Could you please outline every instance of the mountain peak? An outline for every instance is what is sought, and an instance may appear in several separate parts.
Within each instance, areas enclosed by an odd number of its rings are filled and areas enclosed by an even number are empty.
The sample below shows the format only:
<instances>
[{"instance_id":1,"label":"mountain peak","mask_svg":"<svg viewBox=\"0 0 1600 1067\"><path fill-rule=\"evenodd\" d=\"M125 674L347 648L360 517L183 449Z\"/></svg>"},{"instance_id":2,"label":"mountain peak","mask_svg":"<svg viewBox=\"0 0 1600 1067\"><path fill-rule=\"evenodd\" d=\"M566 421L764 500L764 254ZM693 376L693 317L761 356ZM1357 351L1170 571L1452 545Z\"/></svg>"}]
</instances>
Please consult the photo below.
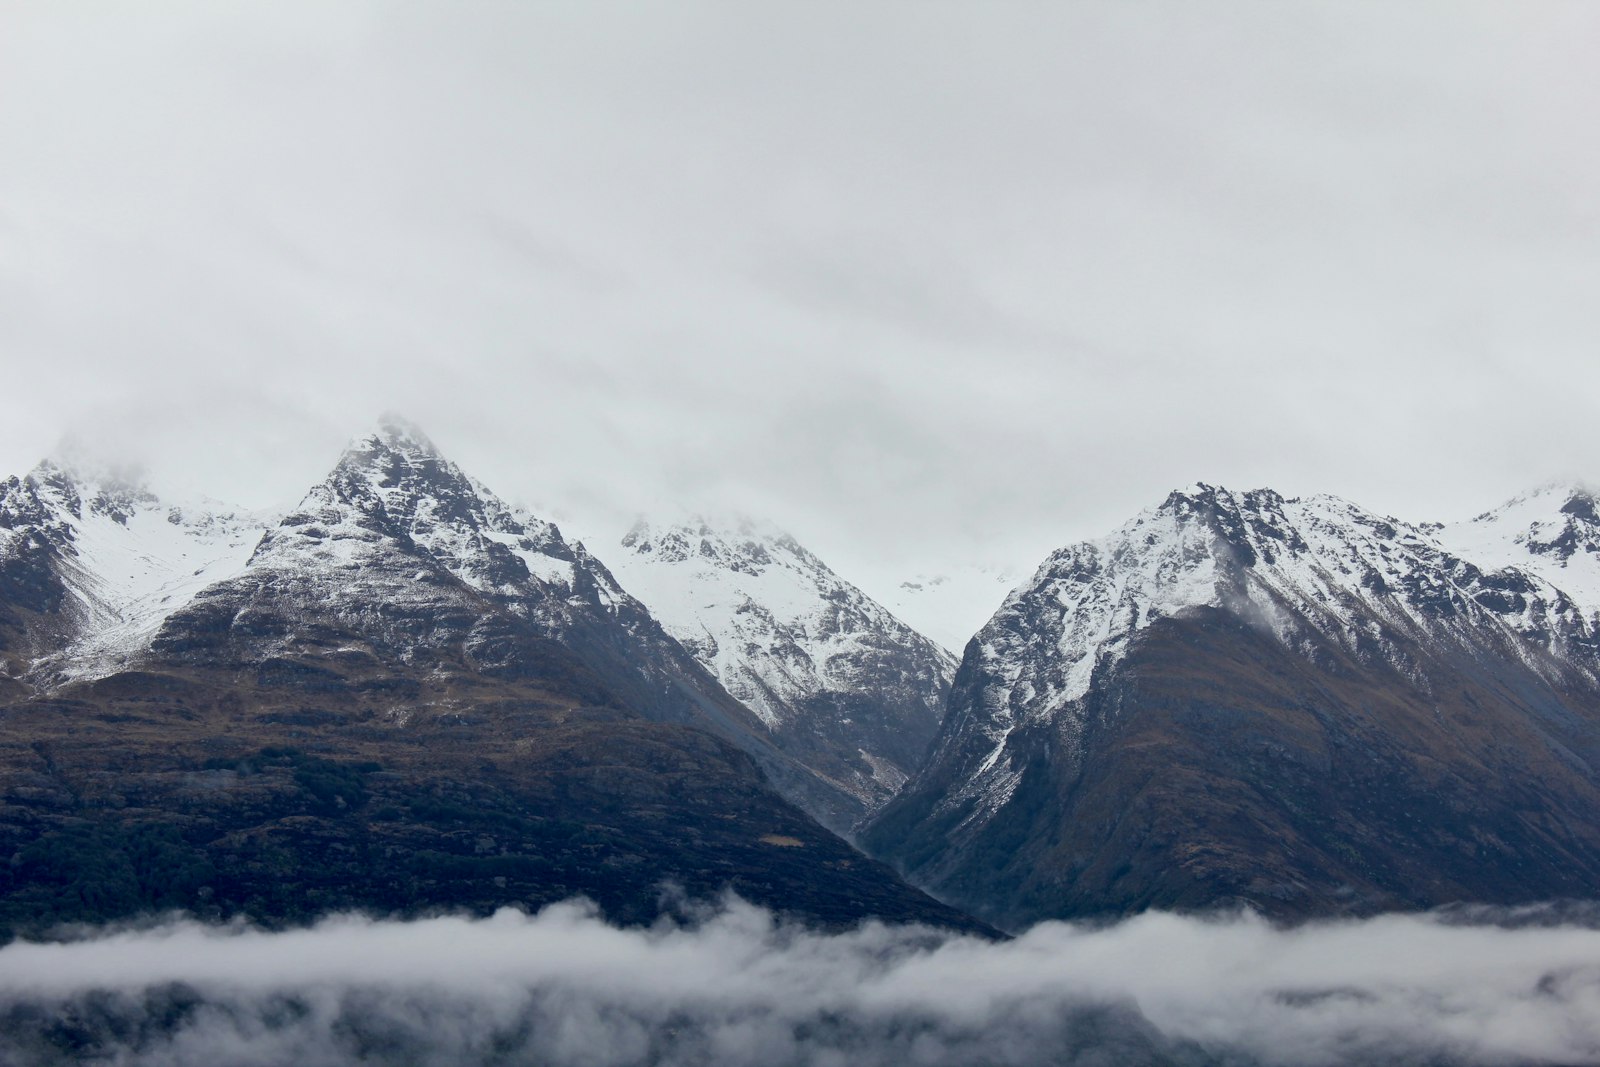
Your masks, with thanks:
<instances>
[{"instance_id":1,"label":"mountain peak","mask_svg":"<svg viewBox=\"0 0 1600 1067\"><path fill-rule=\"evenodd\" d=\"M387 413L379 419L373 430L354 439L346 449L339 466L378 466L388 468L452 467L431 439L413 423L396 414Z\"/></svg>"},{"instance_id":2,"label":"mountain peak","mask_svg":"<svg viewBox=\"0 0 1600 1067\"><path fill-rule=\"evenodd\" d=\"M1461 529L1409 524L1331 496L1284 497L1267 489L1238 494L1200 483L1171 494L1106 537L1058 548L967 645L933 755L863 834L868 847L944 897L1008 926L1091 912L1237 898L1269 912L1336 912L1362 900L1535 898L1572 879L1582 862L1551 850L1549 832L1524 821L1531 795L1542 810L1577 813L1561 834L1589 833L1600 796L1594 787L1597 620L1579 609L1600 600L1600 547L1589 494L1566 487L1519 500ZM1493 853L1473 846L1496 834ZM1264 859L1283 840L1295 847Z\"/></svg>"},{"instance_id":3,"label":"mountain peak","mask_svg":"<svg viewBox=\"0 0 1600 1067\"><path fill-rule=\"evenodd\" d=\"M439 456L439 450L417 424L393 411L383 413L378 420L376 431L369 436L398 451Z\"/></svg>"},{"instance_id":4,"label":"mountain peak","mask_svg":"<svg viewBox=\"0 0 1600 1067\"><path fill-rule=\"evenodd\" d=\"M1572 598L1586 614L1600 613L1600 497L1583 482L1554 481L1538 487L1468 521L1443 527L1440 534L1455 551L1481 564L1494 567L1517 567L1537 574Z\"/></svg>"},{"instance_id":5,"label":"mountain peak","mask_svg":"<svg viewBox=\"0 0 1600 1067\"><path fill-rule=\"evenodd\" d=\"M1587 517L1587 512L1595 510L1596 503L1600 500L1600 491L1583 481L1567 479L1554 479L1514 496L1498 506L1475 516L1470 521L1474 523L1491 523L1504 521L1508 518L1518 521L1531 516L1552 517L1559 512Z\"/></svg>"},{"instance_id":6,"label":"mountain peak","mask_svg":"<svg viewBox=\"0 0 1600 1067\"><path fill-rule=\"evenodd\" d=\"M122 524L138 508L156 505L156 498L146 486L142 469L136 465L111 462L67 441L51 456L41 461L25 480L74 518L83 518L89 512L103 514Z\"/></svg>"},{"instance_id":7,"label":"mountain peak","mask_svg":"<svg viewBox=\"0 0 1600 1067\"><path fill-rule=\"evenodd\" d=\"M655 525L643 519L638 520L621 541L622 546L641 556L664 562L681 562L695 558L710 565L757 575L774 561L774 554L794 556L809 567L821 567L820 563L787 532L769 522L739 515L722 518L696 514L680 521Z\"/></svg>"},{"instance_id":8,"label":"mountain peak","mask_svg":"<svg viewBox=\"0 0 1600 1067\"><path fill-rule=\"evenodd\" d=\"M954 662L946 651L914 631L773 524L744 516L723 517L694 516L657 525L641 520L625 536L614 568L623 585L645 603L661 624L735 696L763 720L782 751L802 754L841 795L825 817L840 830L887 799L919 762L937 724Z\"/></svg>"},{"instance_id":9,"label":"mountain peak","mask_svg":"<svg viewBox=\"0 0 1600 1067\"><path fill-rule=\"evenodd\" d=\"M1235 514L1278 510L1286 499L1274 490L1266 488L1238 491L1202 482L1194 482L1184 488L1172 491L1156 510L1182 517L1192 513L1207 515L1218 513Z\"/></svg>"},{"instance_id":10,"label":"mountain peak","mask_svg":"<svg viewBox=\"0 0 1600 1067\"><path fill-rule=\"evenodd\" d=\"M380 419L376 429L352 440L340 458L324 486L338 497L369 511L380 502L408 512L422 497L457 502L492 496L447 458L421 430L400 416L388 413Z\"/></svg>"},{"instance_id":11,"label":"mountain peak","mask_svg":"<svg viewBox=\"0 0 1600 1067\"><path fill-rule=\"evenodd\" d=\"M1600 513L1597 513L1597 500L1592 492L1582 487L1574 487L1560 508L1561 512L1591 523L1600 524Z\"/></svg>"}]
</instances>

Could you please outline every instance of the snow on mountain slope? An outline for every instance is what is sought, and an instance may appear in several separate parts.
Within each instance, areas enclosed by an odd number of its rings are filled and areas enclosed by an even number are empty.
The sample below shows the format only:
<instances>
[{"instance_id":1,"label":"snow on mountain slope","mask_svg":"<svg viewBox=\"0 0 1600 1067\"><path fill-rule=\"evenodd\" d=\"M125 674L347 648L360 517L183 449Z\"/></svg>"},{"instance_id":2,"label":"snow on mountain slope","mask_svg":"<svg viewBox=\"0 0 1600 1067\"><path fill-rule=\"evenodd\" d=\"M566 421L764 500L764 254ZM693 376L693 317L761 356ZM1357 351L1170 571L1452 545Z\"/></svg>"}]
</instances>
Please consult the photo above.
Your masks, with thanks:
<instances>
[{"instance_id":1,"label":"snow on mountain slope","mask_svg":"<svg viewBox=\"0 0 1600 1067\"><path fill-rule=\"evenodd\" d=\"M313 487L277 528L270 530L250 560L250 568L351 580L361 575L366 583L380 579L394 588L389 595L403 599L433 596L415 565L408 568L401 557L408 552L479 591L521 597L524 602L564 598L574 582L575 553L553 525L516 512L445 457L415 428L391 416L374 432L354 440L325 481Z\"/></svg>"},{"instance_id":2,"label":"snow on mountain slope","mask_svg":"<svg viewBox=\"0 0 1600 1067\"><path fill-rule=\"evenodd\" d=\"M240 572L274 516L228 509L209 501L180 504L162 501L142 486L88 466L46 461L25 478L8 480L0 489L0 566L23 566L31 555L34 566L47 566L65 596L56 609L61 624L54 647L40 647L32 670L42 680L66 680L98 676L119 669L146 644L165 619L191 601L205 586Z\"/></svg>"},{"instance_id":3,"label":"snow on mountain slope","mask_svg":"<svg viewBox=\"0 0 1600 1067\"><path fill-rule=\"evenodd\" d=\"M1098 540L1069 545L1051 554L973 639L954 678L946 720L925 765L861 831L863 845L939 896L1009 929L1047 919L1163 908L1238 906L1297 918L1468 901L1509 904L1587 893L1600 869L1600 648L1593 617L1542 575L1447 548L1437 526L1407 524L1326 495L1289 499L1266 489L1241 493L1195 484ZM1552 523L1537 544L1576 543Z\"/></svg>"},{"instance_id":4,"label":"snow on mountain slope","mask_svg":"<svg viewBox=\"0 0 1600 1067\"><path fill-rule=\"evenodd\" d=\"M1600 512L1594 492L1584 487L1565 483L1552 483L1516 497L1501 506L1469 521L1445 525L1436 529L1439 540L1460 555L1488 568L1516 567L1536 575L1565 592L1591 617L1600 612Z\"/></svg>"},{"instance_id":5,"label":"snow on mountain slope","mask_svg":"<svg viewBox=\"0 0 1600 1067\"><path fill-rule=\"evenodd\" d=\"M1485 570L1447 550L1435 536L1437 527L1408 525L1330 496L1287 499L1269 490L1236 493L1202 484L1171 494L1160 507L1142 513L1107 538L1064 547L1051 555L978 634L963 669L975 668L988 681L979 706L967 710L940 745L978 745L986 750L951 803L979 796L986 812L1004 804L1016 787L1018 771L1006 757L1007 738L1018 723L1053 719L1070 738L1093 680L1114 669L1137 636L1155 620L1195 608L1221 608L1249 621L1290 648L1310 649L1329 639L1365 662L1386 662L1426 686L1411 658L1409 642L1452 643L1465 648L1488 640L1542 672L1553 668L1538 649L1564 656L1571 648L1588 650L1572 667L1587 672L1596 643L1595 625L1569 596L1538 575L1515 569Z\"/></svg>"},{"instance_id":6,"label":"snow on mountain slope","mask_svg":"<svg viewBox=\"0 0 1600 1067\"><path fill-rule=\"evenodd\" d=\"M657 529L642 521L625 536L615 562L617 576L719 680L727 690L757 713L791 750L825 738L835 758L830 771L871 809L894 791L914 768L937 726L954 659L837 574L783 531L748 520L716 525L700 520Z\"/></svg>"},{"instance_id":7,"label":"snow on mountain slope","mask_svg":"<svg viewBox=\"0 0 1600 1067\"><path fill-rule=\"evenodd\" d=\"M876 598L897 617L959 657L972 636L994 613L1009 593L1027 574L1022 569L1009 567L989 567L973 564L959 564L932 574L918 574L880 592Z\"/></svg>"},{"instance_id":8,"label":"snow on mountain slope","mask_svg":"<svg viewBox=\"0 0 1600 1067\"><path fill-rule=\"evenodd\" d=\"M441 618L473 611L487 618L499 611L532 625L535 631L570 647L603 676L621 686L628 676L653 693L687 695L711 680L581 544L567 542L555 526L509 506L440 453L429 439L406 421L388 415L376 431L354 441L325 480L311 489L295 509L262 538L240 581L270 582L280 589L304 589L288 599L310 611L342 613L349 622L403 646L412 630L420 633L430 604ZM236 600L244 595L240 589L217 589L204 595ZM448 625L431 628L440 641L459 638ZM399 616L418 615L411 623Z\"/></svg>"},{"instance_id":9,"label":"snow on mountain slope","mask_svg":"<svg viewBox=\"0 0 1600 1067\"><path fill-rule=\"evenodd\" d=\"M781 531L746 519L717 528L701 521L659 530L640 522L624 539L615 563L617 576L647 604L677 638L718 676L725 686L773 726L781 726L793 713L792 702L820 690L852 688L859 680L859 660L889 637L915 646L927 642Z\"/></svg>"},{"instance_id":10,"label":"snow on mountain slope","mask_svg":"<svg viewBox=\"0 0 1600 1067\"><path fill-rule=\"evenodd\" d=\"M417 428L390 416L348 448L329 475L262 539L241 574L209 587L156 635L154 649L171 660L244 671L317 675L319 659L331 648L350 662L397 663L437 678L534 679L552 671L588 676L592 699L661 722L686 724L717 734L752 755L782 792L831 828L845 831L861 813L859 788L776 743L764 721L732 696L581 543L565 541L557 527L509 506L450 461Z\"/></svg>"}]
</instances>

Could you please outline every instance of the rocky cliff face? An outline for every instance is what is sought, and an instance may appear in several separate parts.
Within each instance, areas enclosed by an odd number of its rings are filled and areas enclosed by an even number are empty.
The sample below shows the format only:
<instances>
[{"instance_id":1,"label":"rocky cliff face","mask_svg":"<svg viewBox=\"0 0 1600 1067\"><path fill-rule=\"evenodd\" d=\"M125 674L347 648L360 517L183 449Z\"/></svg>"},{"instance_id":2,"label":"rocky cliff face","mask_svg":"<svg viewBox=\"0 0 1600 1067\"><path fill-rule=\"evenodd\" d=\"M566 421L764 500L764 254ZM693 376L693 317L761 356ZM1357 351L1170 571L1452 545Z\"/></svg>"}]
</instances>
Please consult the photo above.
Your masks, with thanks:
<instances>
[{"instance_id":1,"label":"rocky cliff face","mask_svg":"<svg viewBox=\"0 0 1600 1067\"><path fill-rule=\"evenodd\" d=\"M641 522L623 539L616 563L622 581L641 597L663 624L731 693L762 718L779 748L834 782L849 801L823 816L826 822L842 831L883 804L920 765L941 718L954 659L943 649L905 625L784 532L747 520L718 525L701 520L657 529Z\"/></svg>"},{"instance_id":2,"label":"rocky cliff face","mask_svg":"<svg viewBox=\"0 0 1600 1067\"><path fill-rule=\"evenodd\" d=\"M1594 619L1572 597L1533 570L1479 565L1447 549L1436 527L1407 525L1326 496L1301 500L1195 485L1098 541L1055 552L974 638L955 680L949 713L929 765L875 821L864 841L943 897L1011 926L1052 916L1241 902L1289 916L1422 906L1453 900L1521 900L1580 894L1600 872L1600 708Z\"/></svg>"}]
</instances>

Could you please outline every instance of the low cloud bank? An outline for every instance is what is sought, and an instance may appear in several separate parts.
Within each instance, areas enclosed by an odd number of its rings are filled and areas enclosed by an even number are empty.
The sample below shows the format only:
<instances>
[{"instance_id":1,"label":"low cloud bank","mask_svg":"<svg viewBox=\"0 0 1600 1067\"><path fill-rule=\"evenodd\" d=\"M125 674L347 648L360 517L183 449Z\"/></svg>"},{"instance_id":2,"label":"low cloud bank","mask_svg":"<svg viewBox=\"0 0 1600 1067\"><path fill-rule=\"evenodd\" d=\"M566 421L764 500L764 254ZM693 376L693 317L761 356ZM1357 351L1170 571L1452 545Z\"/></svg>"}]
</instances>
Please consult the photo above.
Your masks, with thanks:
<instances>
[{"instance_id":1,"label":"low cloud bank","mask_svg":"<svg viewBox=\"0 0 1600 1067\"><path fill-rule=\"evenodd\" d=\"M623 1065L791 1065L1278 1064L1600 1064L1600 929L1594 921L1537 912L1385 917L1278 930L1251 916L1208 921L1154 913L1102 928L1044 923L1011 942L995 943L923 929L875 926L828 935L781 923L759 908L734 899L699 919L642 929L613 928L580 902L554 906L532 917L508 910L484 920L450 917L401 922L337 916L308 929L274 933L177 921L138 930L102 931L65 943L15 943L0 950L0 1063L112 1063L120 1067L540 1064L550 1067L619 1067Z\"/></svg>"}]
</instances>

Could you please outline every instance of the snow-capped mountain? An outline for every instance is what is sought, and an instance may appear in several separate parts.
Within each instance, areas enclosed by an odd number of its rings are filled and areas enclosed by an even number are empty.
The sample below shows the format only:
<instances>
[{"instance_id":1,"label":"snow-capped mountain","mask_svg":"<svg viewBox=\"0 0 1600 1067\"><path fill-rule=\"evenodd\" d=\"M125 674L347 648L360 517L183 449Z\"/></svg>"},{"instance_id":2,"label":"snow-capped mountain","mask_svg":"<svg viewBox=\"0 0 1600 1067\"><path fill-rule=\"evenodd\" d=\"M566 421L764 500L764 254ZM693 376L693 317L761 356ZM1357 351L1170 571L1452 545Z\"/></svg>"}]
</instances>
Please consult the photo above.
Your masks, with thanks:
<instances>
[{"instance_id":1,"label":"snow-capped mountain","mask_svg":"<svg viewBox=\"0 0 1600 1067\"><path fill-rule=\"evenodd\" d=\"M845 830L862 811L861 786L830 765L827 745L813 753L809 742L778 743L778 730L733 697L581 543L567 541L555 526L508 505L441 455L419 430L390 418L377 431L355 441L329 475L259 542L241 572L202 591L156 633L152 647L163 656L198 663L273 664L273 671L293 674L337 641L348 658L426 665L437 675L515 678L553 669L545 642L559 647L610 700L654 720L696 726L726 738L755 757L783 793L833 829ZM461 710L447 697L437 707Z\"/></svg>"},{"instance_id":2,"label":"snow-capped mountain","mask_svg":"<svg viewBox=\"0 0 1600 1067\"><path fill-rule=\"evenodd\" d=\"M859 815L879 807L919 765L939 722L955 659L843 579L785 532L747 519L716 525L700 520L658 528L639 522L623 539L614 560L619 578L731 693L764 719L780 746L829 776L860 801Z\"/></svg>"},{"instance_id":3,"label":"snow-capped mountain","mask_svg":"<svg viewBox=\"0 0 1600 1067\"><path fill-rule=\"evenodd\" d=\"M1552 483L1517 497L1469 521L1437 527L1437 537L1453 551L1486 567L1515 567L1534 575L1565 592L1592 619L1600 610L1600 503L1591 489L1566 483Z\"/></svg>"},{"instance_id":4,"label":"snow-capped mountain","mask_svg":"<svg viewBox=\"0 0 1600 1067\"><path fill-rule=\"evenodd\" d=\"M327 476L266 531L163 507L144 491L45 469L8 484L0 533L0 636L17 678L0 679L0 855L0 925L117 919L178 906L222 917L306 920L329 910L403 911L538 906L582 894L621 920L647 922L662 913L664 884L707 898L731 888L770 907L848 926L875 914L972 926L964 917L920 894L823 827L861 803L829 774L777 745L768 724L732 697L589 553L550 524L506 505L403 421L391 419L350 446ZM103 636L133 629L114 660L81 660Z\"/></svg>"},{"instance_id":5,"label":"snow-capped mountain","mask_svg":"<svg viewBox=\"0 0 1600 1067\"><path fill-rule=\"evenodd\" d=\"M239 645L227 654L257 657L274 653L273 632L285 648L303 641L313 620L350 627L388 654L409 660L463 640L474 670L517 669L497 658L514 654L514 630L557 642L658 718L714 722L744 735L760 728L759 720L736 705L580 544L568 544L555 526L513 509L443 456L417 428L391 416L374 432L354 441L331 472L279 524L266 532L238 575L204 589L156 638L156 649L167 653ZM257 605L268 602L275 617L264 629L251 623Z\"/></svg>"},{"instance_id":6,"label":"snow-capped mountain","mask_svg":"<svg viewBox=\"0 0 1600 1067\"><path fill-rule=\"evenodd\" d=\"M47 460L26 476L0 482L0 579L9 591L0 610L9 616L5 644L11 674L41 685L103 675L124 666L143 649L164 620L189 602L204 587L241 571L274 515L228 509L211 501L176 503L161 500L134 479L78 462Z\"/></svg>"},{"instance_id":7,"label":"snow-capped mountain","mask_svg":"<svg viewBox=\"0 0 1600 1067\"><path fill-rule=\"evenodd\" d=\"M959 563L934 573L919 573L875 593L878 599L897 617L959 657L972 636L994 613L1010 591L1027 575L1020 569L971 563Z\"/></svg>"},{"instance_id":8,"label":"snow-capped mountain","mask_svg":"<svg viewBox=\"0 0 1600 1067\"><path fill-rule=\"evenodd\" d=\"M1375 763L1385 768L1384 787L1401 796L1430 782L1430 807L1446 792L1486 805L1495 794L1551 787L1527 782L1528 766L1550 765L1550 777L1571 781L1566 800L1600 817L1600 712L1595 618L1541 572L1470 561L1444 546L1438 526L1408 524L1327 496L1291 500L1265 489L1241 494L1199 484L1177 493L1107 537L1055 551L977 634L958 671L945 724L927 766L877 820L866 838L930 887L1002 921L1071 913L1099 895L1102 907L1126 906L1140 893L1170 892L1176 904L1190 888L1182 858L1249 851L1225 826L1212 838L1193 814L1218 798L1247 789L1233 826L1272 824L1304 845L1313 821L1324 836L1315 877L1287 862L1280 883L1234 890L1257 906L1329 910L1342 884L1353 904L1415 891L1400 877L1372 873L1397 860L1385 850L1322 833L1365 801L1344 792L1285 813L1284 799L1262 791L1256 771L1238 764L1254 748L1323 767L1343 747L1352 784ZM1163 867L1114 890L1089 878L1063 889L1059 880L1111 851L1115 827L1084 822L1111 795L1094 789L1140 790L1122 775L1132 767L1169 778L1159 792L1172 820L1163 848ZM1508 828L1518 860L1558 883L1562 876L1526 835ZM1600 818L1580 833L1583 860L1600 872ZM1500 734L1491 755L1477 750L1476 732L1492 720ZM1244 750L1206 755L1220 739L1242 729ZM1169 755L1165 771L1146 765L1155 751ZM1015 845L1054 851L1053 864ZM1514 777L1480 781L1489 765Z\"/></svg>"}]
</instances>

